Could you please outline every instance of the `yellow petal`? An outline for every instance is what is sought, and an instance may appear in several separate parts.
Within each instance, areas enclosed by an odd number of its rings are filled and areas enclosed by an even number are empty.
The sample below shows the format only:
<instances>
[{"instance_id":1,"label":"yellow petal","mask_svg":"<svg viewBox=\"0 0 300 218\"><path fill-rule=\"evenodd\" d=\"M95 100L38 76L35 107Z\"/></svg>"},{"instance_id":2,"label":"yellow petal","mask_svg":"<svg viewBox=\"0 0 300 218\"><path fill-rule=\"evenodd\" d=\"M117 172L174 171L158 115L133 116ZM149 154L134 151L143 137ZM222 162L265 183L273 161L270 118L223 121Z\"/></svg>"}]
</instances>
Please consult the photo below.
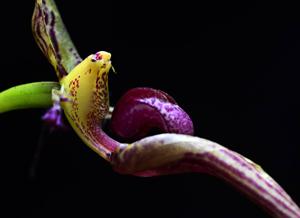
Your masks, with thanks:
<instances>
[{"instance_id":1,"label":"yellow petal","mask_svg":"<svg viewBox=\"0 0 300 218\"><path fill-rule=\"evenodd\" d=\"M110 53L102 51L88 57L78 65L65 77L61 81L62 89L62 93L67 100L61 104L70 123L73 128L83 141L104 158L107 159L114 147L113 145L115 141L109 138L101 129L101 122L105 117L108 112L109 108L108 79L108 73L111 68Z\"/></svg>"}]
</instances>

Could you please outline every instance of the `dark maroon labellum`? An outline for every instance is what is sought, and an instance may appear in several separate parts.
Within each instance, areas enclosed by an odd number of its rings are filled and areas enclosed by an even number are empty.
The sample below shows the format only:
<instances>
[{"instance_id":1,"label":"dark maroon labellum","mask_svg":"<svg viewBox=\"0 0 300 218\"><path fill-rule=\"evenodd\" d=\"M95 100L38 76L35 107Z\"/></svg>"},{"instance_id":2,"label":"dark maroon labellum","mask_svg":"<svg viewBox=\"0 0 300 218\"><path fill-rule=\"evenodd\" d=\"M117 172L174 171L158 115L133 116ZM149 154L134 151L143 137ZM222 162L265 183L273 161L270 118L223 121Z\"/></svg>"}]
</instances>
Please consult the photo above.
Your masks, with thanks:
<instances>
[{"instance_id":1,"label":"dark maroon labellum","mask_svg":"<svg viewBox=\"0 0 300 218\"><path fill-rule=\"evenodd\" d=\"M188 114L180 107L179 107L174 99L166 93L162 91L149 88L134 88L125 93L116 105L112 115L111 126L110 125L112 132L123 139L130 140L136 140L141 138L151 131L156 130L163 132L193 135L193 124Z\"/></svg>"}]
</instances>

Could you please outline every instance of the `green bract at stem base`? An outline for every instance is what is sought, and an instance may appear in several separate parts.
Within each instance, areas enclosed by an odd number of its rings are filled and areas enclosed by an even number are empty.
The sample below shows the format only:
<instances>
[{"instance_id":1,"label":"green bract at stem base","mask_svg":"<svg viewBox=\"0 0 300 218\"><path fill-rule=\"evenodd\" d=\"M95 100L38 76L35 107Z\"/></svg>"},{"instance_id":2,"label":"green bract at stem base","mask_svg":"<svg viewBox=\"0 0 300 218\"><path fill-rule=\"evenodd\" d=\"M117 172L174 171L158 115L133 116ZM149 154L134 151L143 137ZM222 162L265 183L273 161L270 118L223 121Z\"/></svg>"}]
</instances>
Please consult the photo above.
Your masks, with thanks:
<instances>
[{"instance_id":1,"label":"green bract at stem base","mask_svg":"<svg viewBox=\"0 0 300 218\"><path fill-rule=\"evenodd\" d=\"M59 89L60 86L58 82L35 82L33 83L23 84L8 89L4 91L0 92L0 113L2 113L14 110L30 108L46 108L52 106L52 89Z\"/></svg>"}]
</instances>

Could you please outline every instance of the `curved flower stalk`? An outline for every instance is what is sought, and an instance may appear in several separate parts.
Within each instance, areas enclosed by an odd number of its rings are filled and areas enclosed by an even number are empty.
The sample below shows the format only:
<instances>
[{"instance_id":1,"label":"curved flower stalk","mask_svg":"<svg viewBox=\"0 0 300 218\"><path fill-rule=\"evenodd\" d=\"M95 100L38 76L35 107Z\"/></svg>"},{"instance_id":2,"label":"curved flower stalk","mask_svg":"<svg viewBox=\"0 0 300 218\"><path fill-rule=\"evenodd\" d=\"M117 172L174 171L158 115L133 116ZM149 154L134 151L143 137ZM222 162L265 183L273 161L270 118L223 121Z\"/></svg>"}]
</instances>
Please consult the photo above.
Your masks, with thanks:
<instances>
[{"instance_id":1,"label":"curved flower stalk","mask_svg":"<svg viewBox=\"0 0 300 218\"><path fill-rule=\"evenodd\" d=\"M245 157L218 144L201 138L185 135L193 133L193 125L189 117L176 103L169 95L160 91L149 89L137 89L128 92L117 106L112 118L112 128L122 137L136 138L142 136L147 129L157 127L162 130L175 133L166 133L148 137L129 144L119 142L109 137L101 128L102 122L109 113L108 74L111 67L111 55L107 52L98 52L81 61L64 27L53 0L36 0L36 5L33 17L33 30L37 43L55 69L59 79L60 88L56 82L42 87L43 82L39 83L23 85L0 93L0 112L4 112L9 110L33 107L49 107L51 98L55 106L46 115L54 114L62 108L72 127L83 141L103 158L110 162L116 172L138 176L155 176L187 172L207 173L216 176L229 183L248 196L275 217L300 217L300 209L289 196L262 168ZM32 103L25 103L24 98L29 95L34 97ZM136 128L140 128L141 132L131 132ZM16 103L9 103L13 98L17 98ZM145 121L148 126L144 128Z\"/></svg>"},{"instance_id":2,"label":"curved flower stalk","mask_svg":"<svg viewBox=\"0 0 300 218\"><path fill-rule=\"evenodd\" d=\"M266 210L269 214L275 217L300 217L300 210L287 193L258 165L243 156L220 145L211 141L197 137L175 134L161 134L142 139L131 144L120 146L113 156L112 161L112 165L117 172L121 173L147 177L152 176L191 172L206 173L219 178L229 183L252 199L256 203Z\"/></svg>"}]
</instances>

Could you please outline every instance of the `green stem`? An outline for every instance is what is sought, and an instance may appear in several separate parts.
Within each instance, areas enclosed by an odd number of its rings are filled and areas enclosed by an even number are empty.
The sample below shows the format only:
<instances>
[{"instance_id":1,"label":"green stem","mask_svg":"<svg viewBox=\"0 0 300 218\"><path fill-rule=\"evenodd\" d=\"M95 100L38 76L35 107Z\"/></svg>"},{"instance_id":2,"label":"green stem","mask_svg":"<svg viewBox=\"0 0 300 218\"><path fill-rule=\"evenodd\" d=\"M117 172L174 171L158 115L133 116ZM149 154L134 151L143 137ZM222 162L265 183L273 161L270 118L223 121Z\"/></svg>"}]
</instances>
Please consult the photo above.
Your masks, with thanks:
<instances>
[{"instance_id":1,"label":"green stem","mask_svg":"<svg viewBox=\"0 0 300 218\"><path fill-rule=\"evenodd\" d=\"M0 113L1 113L13 110L31 108L44 108L52 106L52 89L54 88L59 89L59 83L55 82L35 82L33 83L25 84L16 86L8 89L4 91L0 92Z\"/></svg>"}]
</instances>

